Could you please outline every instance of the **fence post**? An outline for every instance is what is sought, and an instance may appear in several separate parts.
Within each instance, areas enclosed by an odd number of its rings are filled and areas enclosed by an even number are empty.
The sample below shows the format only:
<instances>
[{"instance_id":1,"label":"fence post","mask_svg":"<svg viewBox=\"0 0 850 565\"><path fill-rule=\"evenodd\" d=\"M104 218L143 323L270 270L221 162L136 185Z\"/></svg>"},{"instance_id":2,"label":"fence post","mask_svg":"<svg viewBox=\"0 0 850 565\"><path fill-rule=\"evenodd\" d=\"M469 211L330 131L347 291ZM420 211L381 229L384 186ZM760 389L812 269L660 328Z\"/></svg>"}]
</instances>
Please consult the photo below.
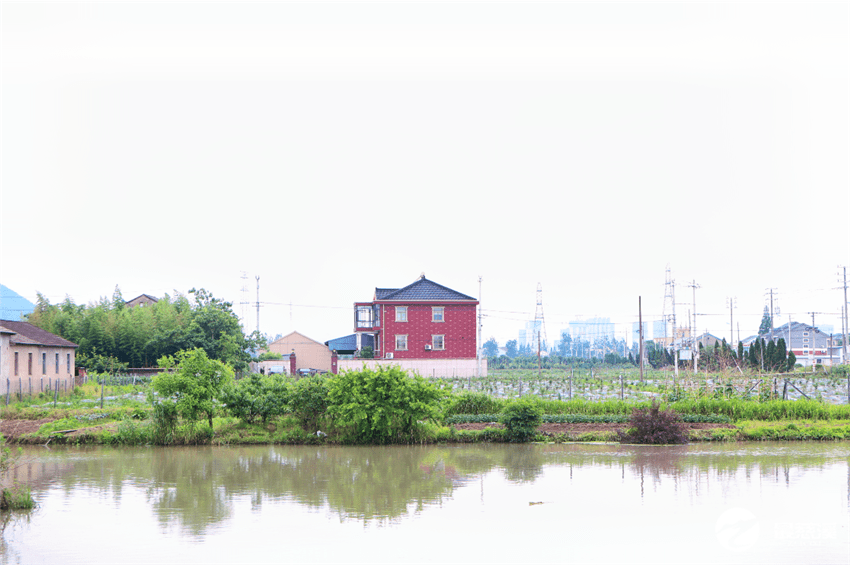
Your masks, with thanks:
<instances>
[{"instance_id":1,"label":"fence post","mask_svg":"<svg viewBox=\"0 0 850 565\"><path fill-rule=\"evenodd\" d=\"M101 375L101 400L100 407L102 411L104 404L104 382L105 380L103 375Z\"/></svg>"},{"instance_id":2,"label":"fence post","mask_svg":"<svg viewBox=\"0 0 850 565\"><path fill-rule=\"evenodd\" d=\"M10 399L10 379L7 378L6 381L7 386L6 401L6 406L8 407Z\"/></svg>"},{"instance_id":3,"label":"fence post","mask_svg":"<svg viewBox=\"0 0 850 565\"><path fill-rule=\"evenodd\" d=\"M571 369L569 379L569 398L571 401L573 397L572 392L572 386L573 372L574 370L571 366Z\"/></svg>"},{"instance_id":4,"label":"fence post","mask_svg":"<svg viewBox=\"0 0 850 565\"><path fill-rule=\"evenodd\" d=\"M621 372L620 377L620 393L621 401L625 400L624 399L624 378Z\"/></svg>"},{"instance_id":5,"label":"fence post","mask_svg":"<svg viewBox=\"0 0 850 565\"><path fill-rule=\"evenodd\" d=\"M58 397L59 385L58 378L55 383L54 390L54 409L56 408Z\"/></svg>"}]
</instances>

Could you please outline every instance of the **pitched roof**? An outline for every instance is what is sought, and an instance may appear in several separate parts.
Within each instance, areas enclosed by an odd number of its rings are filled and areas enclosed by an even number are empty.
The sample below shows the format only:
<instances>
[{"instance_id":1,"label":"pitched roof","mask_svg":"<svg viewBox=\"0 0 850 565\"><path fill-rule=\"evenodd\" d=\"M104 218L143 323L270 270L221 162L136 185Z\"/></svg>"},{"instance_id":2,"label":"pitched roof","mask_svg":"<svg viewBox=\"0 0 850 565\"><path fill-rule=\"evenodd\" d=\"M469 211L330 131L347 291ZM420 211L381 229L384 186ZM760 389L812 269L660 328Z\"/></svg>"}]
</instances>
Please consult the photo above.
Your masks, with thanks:
<instances>
[{"instance_id":1,"label":"pitched roof","mask_svg":"<svg viewBox=\"0 0 850 565\"><path fill-rule=\"evenodd\" d=\"M78 347L78 345L72 342L26 322L4 320L0 320L0 327L16 334L9 340L13 343L31 345L39 345L57 347Z\"/></svg>"},{"instance_id":2,"label":"pitched roof","mask_svg":"<svg viewBox=\"0 0 850 565\"><path fill-rule=\"evenodd\" d=\"M325 341L325 344L329 349L339 351L354 351L357 349L356 342L356 334L352 334L350 335ZM374 336L367 333L361 334L361 347L374 347Z\"/></svg>"},{"instance_id":3,"label":"pitched roof","mask_svg":"<svg viewBox=\"0 0 850 565\"><path fill-rule=\"evenodd\" d=\"M453 290L427 279L423 276L413 283L400 289L382 289L376 288L375 296L377 300L408 301L478 301L474 298Z\"/></svg>"}]
</instances>

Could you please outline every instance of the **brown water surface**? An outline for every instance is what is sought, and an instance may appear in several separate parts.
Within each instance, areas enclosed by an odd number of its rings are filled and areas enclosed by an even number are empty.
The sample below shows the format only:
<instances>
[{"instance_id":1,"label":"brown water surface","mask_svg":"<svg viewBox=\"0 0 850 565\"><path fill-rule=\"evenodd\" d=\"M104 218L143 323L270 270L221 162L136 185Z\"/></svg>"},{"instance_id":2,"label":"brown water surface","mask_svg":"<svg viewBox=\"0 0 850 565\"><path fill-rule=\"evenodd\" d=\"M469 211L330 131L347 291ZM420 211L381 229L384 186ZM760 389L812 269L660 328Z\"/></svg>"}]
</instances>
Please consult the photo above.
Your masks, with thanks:
<instances>
[{"instance_id":1,"label":"brown water surface","mask_svg":"<svg viewBox=\"0 0 850 565\"><path fill-rule=\"evenodd\" d=\"M592 444L395 447L257 447L28 449L29 462L16 470L18 480L30 483L39 508L29 513L4 514L0 554L4 563L501 563L850 563L850 443L768 443L653 447Z\"/></svg>"}]
</instances>

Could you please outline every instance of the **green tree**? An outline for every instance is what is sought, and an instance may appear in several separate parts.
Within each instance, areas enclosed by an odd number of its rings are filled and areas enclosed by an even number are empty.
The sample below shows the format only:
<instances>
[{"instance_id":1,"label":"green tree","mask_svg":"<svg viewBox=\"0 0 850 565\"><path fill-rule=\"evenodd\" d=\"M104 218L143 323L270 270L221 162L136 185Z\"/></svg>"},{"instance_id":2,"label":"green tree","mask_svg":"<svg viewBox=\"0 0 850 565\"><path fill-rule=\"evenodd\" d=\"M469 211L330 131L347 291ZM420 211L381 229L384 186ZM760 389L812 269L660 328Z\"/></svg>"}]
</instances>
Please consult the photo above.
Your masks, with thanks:
<instances>
[{"instance_id":1,"label":"green tree","mask_svg":"<svg viewBox=\"0 0 850 565\"><path fill-rule=\"evenodd\" d=\"M764 335L769 333L772 325L772 321L767 306L765 307L762 320L758 331L758 335Z\"/></svg>"},{"instance_id":2,"label":"green tree","mask_svg":"<svg viewBox=\"0 0 850 565\"><path fill-rule=\"evenodd\" d=\"M438 414L443 393L431 382L418 375L408 376L404 370L397 366L379 366L373 369L364 367L361 371L347 371L328 380L328 413L336 418L336 424L349 432L351 440L358 443L374 443L381 444L411 441L416 422L420 420L434 419Z\"/></svg>"},{"instance_id":3,"label":"green tree","mask_svg":"<svg viewBox=\"0 0 850 565\"><path fill-rule=\"evenodd\" d=\"M498 355L499 351L498 344L494 337L492 337L484 343L483 346L484 355L488 357L494 357Z\"/></svg>"},{"instance_id":4,"label":"green tree","mask_svg":"<svg viewBox=\"0 0 850 565\"><path fill-rule=\"evenodd\" d=\"M506 342L506 356L510 359L516 358L518 354L517 344L517 340L510 340Z\"/></svg>"},{"instance_id":5,"label":"green tree","mask_svg":"<svg viewBox=\"0 0 850 565\"><path fill-rule=\"evenodd\" d=\"M152 381L151 387L160 397L160 402L174 402L178 415L194 424L203 416L207 417L211 429L216 406L216 401L224 388L233 378L233 370L221 361L209 358L204 350L198 348L191 350L178 352L174 357L163 357L160 361L160 367L170 369L155 376Z\"/></svg>"}]
</instances>

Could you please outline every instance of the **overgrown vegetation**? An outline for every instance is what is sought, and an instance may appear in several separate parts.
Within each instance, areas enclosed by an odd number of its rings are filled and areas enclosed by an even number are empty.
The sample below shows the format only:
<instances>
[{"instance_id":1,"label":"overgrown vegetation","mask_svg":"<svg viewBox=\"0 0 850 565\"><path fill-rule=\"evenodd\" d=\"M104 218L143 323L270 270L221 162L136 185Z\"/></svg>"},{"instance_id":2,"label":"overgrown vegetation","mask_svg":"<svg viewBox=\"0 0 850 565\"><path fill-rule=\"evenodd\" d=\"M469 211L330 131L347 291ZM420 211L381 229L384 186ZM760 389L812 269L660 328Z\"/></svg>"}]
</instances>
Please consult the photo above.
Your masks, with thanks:
<instances>
[{"instance_id":1,"label":"overgrown vegetation","mask_svg":"<svg viewBox=\"0 0 850 565\"><path fill-rule=\"evenodd\" d=\"M21 452L20 448L14 452L6 443L5 439L0 434L0 510L26 510L34 508L35 502L28 487L13 483L9 477L10 471L18 465L21 457Z\"/></svg>"},{"instance_id":2,"label":"overgrown vegetation","mask_svg":"<svg viewBox=\"0 0 850 565\"><path fill-rule=\"evenodd\" d=\"M649 444L682 444L688 442L687 432L683 426L681 416L672 410L662 410L658 402L653 402L649 408L634 408L627 429L618 431L618 440L622 443Z\"/></svg>"},{"instance_id":3,"label":"overgrown vegetation","mask_svg":"<svg viewBox=\"0 0 850 565\"><path fill-rule=\"evenodd\" d=\"M740 388L718 394L696 388L658 391L654 400L619 400L557 399L545 393L544 380L532 381L524 374L527 393L520 399L466 389L449 393L451 381L434 381L406 373L397 367L348 372L337 376L316 376L298 379L279 375L253 375L234 381L228 367L196 348L162 361L172 371L158 376L149 384L99 386L91 383L61 396L56 410L50 397L35 395L2 409L2 419L52 420L19 440L37 443L91 443L133 445L177 445L215 443L294 443L377 444L450 441L526 441L535 440L539 423L614 423L629 427L634 409L651 412L655 401L658 412L675 411L683 422L734 424L736 429L698 431L701 440L757 439L850 439L850 405L808 400L783 401L768 395L743 393ZM617 440L613 431L566 435L547 440ZM463 423L498 423L484 430L457 430ZM846 373L828 372L823 378L846 383ZM495 382L509 378L503 374L490 377ZM804 421L797 431L787 425ZM104 409L99 409L102 389L104 393Z\"/></svg>"}]
</instances>

